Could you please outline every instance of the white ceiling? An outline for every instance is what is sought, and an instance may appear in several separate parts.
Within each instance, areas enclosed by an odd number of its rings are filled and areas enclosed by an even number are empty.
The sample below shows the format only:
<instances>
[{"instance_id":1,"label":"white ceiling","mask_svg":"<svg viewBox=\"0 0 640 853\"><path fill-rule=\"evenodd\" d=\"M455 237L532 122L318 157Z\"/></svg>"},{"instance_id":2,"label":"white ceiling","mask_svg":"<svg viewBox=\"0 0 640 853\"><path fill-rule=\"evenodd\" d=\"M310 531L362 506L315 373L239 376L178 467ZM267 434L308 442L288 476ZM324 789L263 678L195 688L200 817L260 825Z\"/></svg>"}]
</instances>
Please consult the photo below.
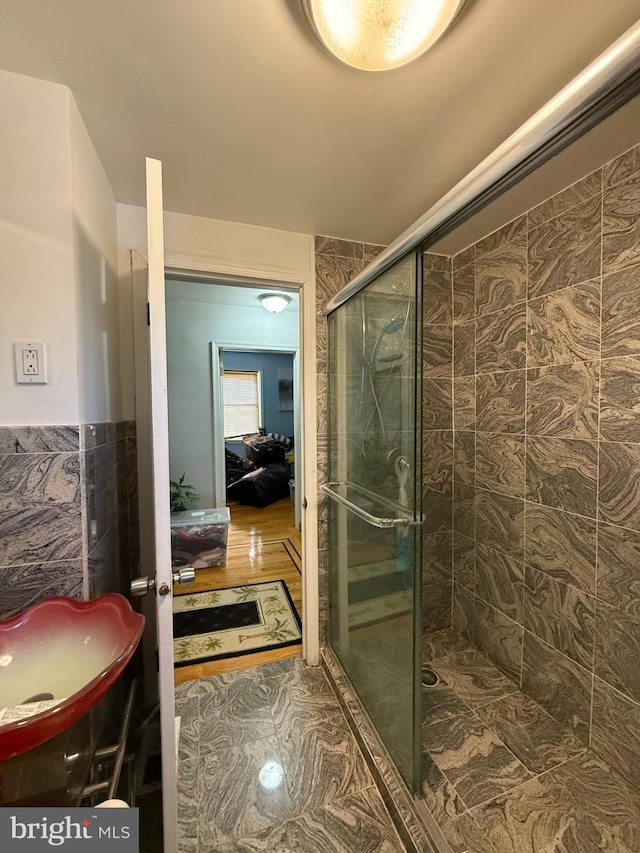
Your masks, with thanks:
<instances>
[{"instance_id":1,"label":"white ceiling","mask_svg":"<svg viewBox=\"0 0 640 853\"><path fill-rule=\"evenodd\" d=\"M143 157L148 154L163 160L166 209L222 219L381 243L389 243L527 118L640 17L640 0L468 0L450 32L424 56L404 68L381 74L354 71L331 59L314 41L295 0L0 0L0 68L67 84L72 90L119 201L143 205Z\"/></svg>"}]
</instances>

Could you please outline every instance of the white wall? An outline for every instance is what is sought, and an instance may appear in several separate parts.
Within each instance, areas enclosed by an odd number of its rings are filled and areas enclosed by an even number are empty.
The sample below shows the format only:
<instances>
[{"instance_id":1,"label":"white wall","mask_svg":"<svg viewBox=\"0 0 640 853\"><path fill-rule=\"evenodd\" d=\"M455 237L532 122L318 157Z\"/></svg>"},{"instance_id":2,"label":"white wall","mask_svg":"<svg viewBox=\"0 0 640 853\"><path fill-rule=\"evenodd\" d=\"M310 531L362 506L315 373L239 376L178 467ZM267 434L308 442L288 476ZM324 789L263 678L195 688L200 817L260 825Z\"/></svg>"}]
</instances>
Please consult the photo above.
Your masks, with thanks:
<instances>
[{"instance_id":1,"label":"white wall","mask_svg":"<svg viewBox=\"0 0 640 853\"><path fill-rule=\"evenodd\" d=\"M70 129L74 267L77 305L78 369L80 420L84 423L121 420L122 415L117 262L117 225L115 196L73 98L70 104Z\"/></svg>"},{"instance_id":2,"label":"white wall","mask_svg":"<svg viewBox=\"0 0 640 853\"><path fill-rule=\"evenodd\" d=\"M258 303L255 307L212 304L207 295L215 285L174 281L167 281L167 349L169 404L170 462L171 476L176 479L183 473L200 495L199 507L214 507L213 411L212 402L211 343L232 344L242 348L273 346L273 350L299 346L299 314L290 307L278 315L268 314Z\"/></svg>"},{"instance_id":3,"label":"white wall","mask_svg":"<svg viewBox=\"0 0 640 853\"><path fill-rule=\"evenodd\" d=\"M71 206L71 173L69 135L70 91L62 86L6 72L0 70L0 115L3 119L0 140L0 425L78 424L79 412L77 369L77 347ZM37 340L47 342L50 385L16 385L12 345L15 340Z\"/></svg>"},{"instance_id":4,"label":"white wall","mask_svg":"<svg viewBox=\"0 0 640 853\"><path fill-rule=\"evenodd\" d=\"M229 268L263 268L267 273L270 269L287 270L296 275L308 275L313 268L313 237L309 235L199 217L173 212L165 212L165 249L168 265L175 264L177 256L201 257L208 262L214 262ZM131 286L129 251L133 247L146 252L146 213L144 208L118 203L118 232L121 310L120 319L123 370L122 381L125 418L135 417L135 395L132 366L134 361ZM141 161L139 168L142 172L146 165Z\"/></svg>"}]
</instances>

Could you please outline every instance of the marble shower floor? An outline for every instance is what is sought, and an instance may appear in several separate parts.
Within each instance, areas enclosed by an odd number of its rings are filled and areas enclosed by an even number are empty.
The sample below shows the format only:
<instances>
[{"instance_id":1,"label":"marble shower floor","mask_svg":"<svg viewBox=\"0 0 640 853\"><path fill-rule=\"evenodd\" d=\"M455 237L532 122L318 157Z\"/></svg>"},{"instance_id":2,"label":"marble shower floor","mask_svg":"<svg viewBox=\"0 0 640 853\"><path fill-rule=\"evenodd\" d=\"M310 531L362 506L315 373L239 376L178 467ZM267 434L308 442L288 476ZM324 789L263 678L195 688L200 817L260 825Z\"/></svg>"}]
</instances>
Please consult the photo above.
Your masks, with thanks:
<instances>
[{"instance_id":1,"label":"marble shower floor","mask_svg":"<svg viewBox=\"0 0 640 853\"><path fill-rule=\"evenodd\" d=\"M405 853L403 847L322 669L304 667L299 657L180 684L176 689L176 708L181 717L178 776L180 853L289 853Z\"/></svg>"},{"instance_id":2,"label":"marble shower floor","mask_svg":"<svg viewBox=\"0 0 640 853\"><path fill-rule=\"evenodd\" d=\"M425 641L425 658L441 679L439 686L423 688L423 793L425 802L447 837L454 853L595 853L640 853L640 793L521 691L479 652L454 631L449 629L431 634Z\"/></svg>"}]
</instances>

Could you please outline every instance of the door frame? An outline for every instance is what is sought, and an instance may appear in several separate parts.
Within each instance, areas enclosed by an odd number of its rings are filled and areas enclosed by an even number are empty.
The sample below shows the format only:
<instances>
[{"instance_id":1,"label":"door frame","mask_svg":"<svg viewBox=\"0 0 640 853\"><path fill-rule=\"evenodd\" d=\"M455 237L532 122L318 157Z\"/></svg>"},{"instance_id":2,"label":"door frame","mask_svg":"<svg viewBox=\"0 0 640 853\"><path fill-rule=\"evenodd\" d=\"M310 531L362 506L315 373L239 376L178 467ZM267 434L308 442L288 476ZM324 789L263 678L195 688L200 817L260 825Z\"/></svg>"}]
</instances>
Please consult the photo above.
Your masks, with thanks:
<instances>
[{"instance_id":1,"label":"door frame","mask_svg":"<svg viewBox=\"0 0 640 853\"><path fill-rule=\"evenodd\" d=\"M294 408L293 412L294 426L294 448L298 446L301 437L300 422L300 398L301 394L299 360L300 347L253 344L235 340L231 341L211 340L211 352L213 419L214 494L216 506L226 506L226 485L224 447L225 446L223 408L222 374L220 368L223 363L220 352L246 352L284 354L291 354L293 358ZM301 507L300 492L296 488L295 499L295 524L297 528L301 522ZM300 477L299 461L297 456L294 461L294 479Z\"/></svg>"},{"instance_id":2,"label":"door frame","mask_svg":"<svg viewBox=\"0 0 640 853\"><path fill-rule=\"evenodd\" d=\"M299 439L296 446L301 461L295 472L300 474L300 486L296 481L296 494L300 496L300 511L302 550L302 624L302 656L308 665L317 666L320 660L319 613L317 428L316 324L315 271L314 253L310 251L309 270L302 273L291 268L238 262L213 256L165 253L165 278L176 276L197 281L215 279L223 283L249 287L266 287L298 291L300 300L299 315L299 365L300 369L299 396L300 415L298 425ZM138 253L146 258L146 249L136 249Z\"/></svg>"}]
</instances>

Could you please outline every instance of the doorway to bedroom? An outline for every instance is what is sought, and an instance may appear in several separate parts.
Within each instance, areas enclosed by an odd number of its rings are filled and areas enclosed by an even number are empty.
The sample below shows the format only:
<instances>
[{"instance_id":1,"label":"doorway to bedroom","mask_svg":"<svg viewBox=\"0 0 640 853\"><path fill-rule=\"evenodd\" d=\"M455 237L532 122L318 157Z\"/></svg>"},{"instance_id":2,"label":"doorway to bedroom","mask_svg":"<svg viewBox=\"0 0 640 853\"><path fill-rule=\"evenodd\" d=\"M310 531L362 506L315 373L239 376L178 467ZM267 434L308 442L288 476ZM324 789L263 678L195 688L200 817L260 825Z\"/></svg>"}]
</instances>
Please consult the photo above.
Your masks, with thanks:
<instances>
[{"instance_id":1,"label":"doorway to bedroom","mask_svg":"<svg viewBox=\"0 0 640 853\"><path fill-rule=\"evenodd\" d=\"M302 575L299 492L294 484L302 460L295 454L300 421L299 342L299 301L297 292L214 280L167 278L166 287L170 467L172 486L172 556L175 567L194 566L196 581L174 596L176 683L301 654ZM289 296L285 310L275 314L265 310L258 297L277 290Z\"/></svg>"}]
</instances>

